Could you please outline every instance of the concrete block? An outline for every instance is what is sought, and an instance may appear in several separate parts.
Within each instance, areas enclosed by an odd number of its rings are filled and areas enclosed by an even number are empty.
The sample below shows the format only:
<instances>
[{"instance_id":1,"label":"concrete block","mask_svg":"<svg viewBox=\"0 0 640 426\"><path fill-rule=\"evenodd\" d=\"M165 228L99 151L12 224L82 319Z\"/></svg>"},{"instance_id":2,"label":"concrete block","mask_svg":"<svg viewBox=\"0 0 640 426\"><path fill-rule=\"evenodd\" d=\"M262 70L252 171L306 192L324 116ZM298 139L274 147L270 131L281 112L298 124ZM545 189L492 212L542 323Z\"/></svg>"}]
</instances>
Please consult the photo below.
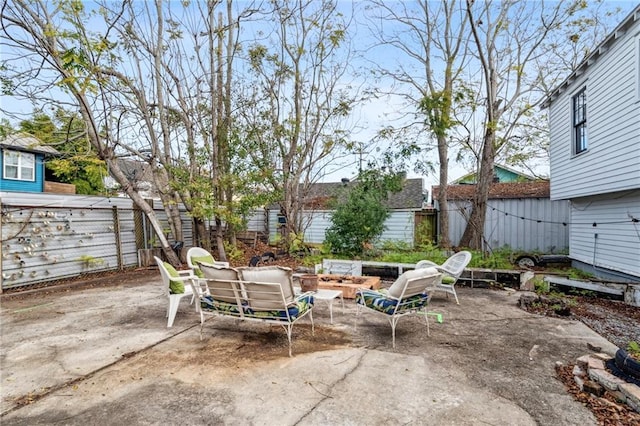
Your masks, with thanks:
<instances>
[{"instance_id":1,"label":"concrete block","mask_svg":"<svg viewBox=\"0 0 640 426\"><path fill-rule=\"evenodd\" d=\"M529 291L534 291L535 289L534 278L535 280L535 275L532 271L527 271L520 274L520 290Z\"/></svg>"},{"instance_id":2,"label":"concrete block","mask_svg":"<svg viewBox=\"0 0 640 426\"><path fill-rule=\"evenodd\" d=\"M626 403L636 411L640 413L640 387L634 384L630 383L626 383L619 386L620 391L625 395L626 399Z\"/></svg>"},{"instance_id":3,"label":"concrete block","mask_svg":"<svg viewBox=\"0 0 640 426\"><path fill-rule=\"evenodd\" d=\"M608 354L602 352L598 352L600 353L595 353L590 355L592 356L602 360L605 363L610 360L614 358Z\"/></svg>"},{"instance_id":4,"label":"concrete block","mask_svg":"<svg viewBox=\"0 0 640 426\"><path fill-rule=\"evenodd\" d=\"M615 376L605 370L595 369L589 369L589 378L605 387L609 390L615 391L618 390L619 386L627 382Z\"/></svg>"},{"instance_id":5,"label":"concrete block","mask_svg":"<svg viewBox=\"0 0 640 426\"><path fill-rule=\"evenodd\" d=\"M640 307L640 284L628 284L624 292L624 299L625 303L633 306Z\"/></svg>"},{"instance_id":6,"label":"concrete block","mask_svg":"<svg viewBox=\"0 0 640 426\"><path fill-rule=\"evenodd\" d=\"M574 376L574 380L577 386L579 387L580 391L583 391L584 389L584 379L578 376Z\"/></svg>"},{"instance_id":7,"label":"concrete block","mask_svg":"<svg viewBox=\"0 0 640 426\"><path fill-rule=\"evenodd\" d=\"M577 358L577 363L583 370L588 371L593 368L594 369L599 369L604 370L605 368L604 362L600 359L597 358L590 355L585 355Z\"/></svg>"},{"instance_id":8,"label":"concrete block","mask_svg":"<svg viewBox=\"0 0 640 426\"><path fill-rule=\"evenodd\" d=\"M627 402L627 398L625 394L619 390L615 391L609 391L609 392L617 401L621 403L625 403Z\"/></svg>"}]
</instances>

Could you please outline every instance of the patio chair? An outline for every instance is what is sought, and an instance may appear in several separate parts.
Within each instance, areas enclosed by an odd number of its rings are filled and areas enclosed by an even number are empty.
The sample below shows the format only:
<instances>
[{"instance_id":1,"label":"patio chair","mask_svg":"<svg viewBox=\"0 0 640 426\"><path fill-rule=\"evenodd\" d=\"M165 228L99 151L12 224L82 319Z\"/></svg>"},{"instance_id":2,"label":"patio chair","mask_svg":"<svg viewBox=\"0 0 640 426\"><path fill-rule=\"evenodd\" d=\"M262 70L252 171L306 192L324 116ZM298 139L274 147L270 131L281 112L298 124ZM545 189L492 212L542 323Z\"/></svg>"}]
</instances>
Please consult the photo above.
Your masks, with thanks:
<instances>
[{"instance_id":1,"label":"patio chair","mask_svg":"<svg viewBox=\"0 0 640 426\"><path fill-rule=\"evenodd\" d=\"M380 290L359 289L356 294L356 327L358 318L362 309L386 316L392 328L392 345L395 350L395 334L396 326L400 318L413 314L424 314L427 326L427 334L430 335L427 307L433 291L440 281L442 276L435 268L421 268L403 273L392 285L388 290L384 289Z\"/></svg>"},{"instance_id":2,"label":"patio chair","mask_svg":"<svg viewBox=\"0 0 640 426\"><path fill-rule=\"evenodd\" d=\"M199 262L213 265L229 267L229 262L216 261L213 255L206 250L202 248L198 247L191 247L187 252L186 259L187 257L187 263L189 267L193 272L193 274L201 278L204 278L204 275L200 269L198 265Z\"/></svg>"},{"instance_id":3,"label":"patio chair","mask_svg":"<svg viewBox=\"0 0 640 426\"><path fill-rule=\"evenodd\" d=\"M472 256L470 252L466 251L461 251L451 256L441 265L439 265L431 261L423 260L416 264L416 269L434 267L443 274L442 282L438 284L437 289L446 293L447 294L453 294L458 305L459 301L455 289L455 284L470 261Z\"/></svg>"},{"instance_id":4,"label":"patio chair","mask_svg":"<svg viewBox=\"0 0 640 426\"><path fill-rule=\"evenodd\" d=\"M191 297L191 303L194 301L196 292L194 290L195 286L195 282L198 278L190 271L177 271L171 264L164 262L159 258L154 256L155 261L158 266L164 286L165 292L168 298L167 314L168 320L167 327L172 327L180 301L184 297ZM199 312L199 307L196 305L196 311Z\"/></svg>"}]
</instances>

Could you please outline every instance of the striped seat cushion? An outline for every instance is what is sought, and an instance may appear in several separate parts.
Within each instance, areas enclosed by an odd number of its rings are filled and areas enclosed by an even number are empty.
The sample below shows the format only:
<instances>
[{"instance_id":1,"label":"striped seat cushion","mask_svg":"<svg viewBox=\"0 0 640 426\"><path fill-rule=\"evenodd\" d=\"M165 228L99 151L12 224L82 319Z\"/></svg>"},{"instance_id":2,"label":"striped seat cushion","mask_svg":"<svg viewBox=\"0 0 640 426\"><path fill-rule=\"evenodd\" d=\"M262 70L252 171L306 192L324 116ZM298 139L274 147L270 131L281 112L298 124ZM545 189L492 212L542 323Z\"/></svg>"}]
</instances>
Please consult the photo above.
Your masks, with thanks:
<instances>
[{"instance_id":1,"label":"striped seat cushion","mask_svg":"<svg viewBox=\"0 0 640 426\"><path fill-rule=\"evenodd\" d=\"M245 315L257 318L272 319L270 320L288 321L288 317L292 321L296 319L304 314L313 307L314 299L312 295L311 295L300 298L294 305L289 306L287 310L269 310L265 311L261 310L254 310L249 307L246 308Z\"/></svg>"},{"instance_id":2,"label":"striped seat cushion","mask_svg":"<svg viewBox=\"0 0 640 426\"><path fill-rule=\"evenodd\" d=\"M356 303L386 314L390 315L394 313L401 313L407 311L424 307L428 301L428 295L424 293L406 298L402 300L396 310L399 301L388 297L385 290L377 291L365 290L357 293L356 296Z\"/></svg>"},{"instance_id":3,"label":"striped seat cushion","mask_svg":"<svg viewBox=\"0 0 640 426\"><path fill-rule=\"evenodd\" d=\"M229 303L224 301L214 300L212 296L204 296L201 300L201 307L203 310L214 311L220 311L218 312L234 315L239 315L240 313L239 309L237 304L233 303Z\"/></svg>"}]
</instances>

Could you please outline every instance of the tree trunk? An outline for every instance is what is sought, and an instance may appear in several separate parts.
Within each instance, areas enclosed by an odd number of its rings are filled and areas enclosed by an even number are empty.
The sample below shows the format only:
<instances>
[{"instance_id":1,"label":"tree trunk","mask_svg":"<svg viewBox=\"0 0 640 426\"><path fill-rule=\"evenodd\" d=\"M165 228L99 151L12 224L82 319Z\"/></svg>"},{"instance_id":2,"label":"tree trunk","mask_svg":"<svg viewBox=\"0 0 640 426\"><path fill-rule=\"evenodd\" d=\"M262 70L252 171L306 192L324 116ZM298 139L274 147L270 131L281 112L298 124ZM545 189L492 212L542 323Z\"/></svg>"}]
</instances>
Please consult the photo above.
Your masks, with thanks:
<instances>
[{"instance_id":1,"label":"tree trunk","mask_svg":"<svg viewBox=\"0 0 640 426\"><path fill-rule=\"evenodd\" d=\"M493 173L495 153L495 132L490 124L485 131L484 142L479 173L478 180L474 197L472 201L472 211L461 239L459 245L463 247L479 250L483 250L484 230L484 226L486 215L487 203L491 186L493 179Z\"/></svg>"},{"instance_id":2,"label":"tree trunk","mask_svg":"<svg viewBox=\"0 0 640 426\"><path fill-rule=\"evenodd\" d=\"M438 148L440 167L439 173L440 181L438 194L439 214L439 228L438 245L443 248L449 248L451 244L449 237L449 225L448 202L448 148L446 138L443 134L443 136L438 136Z\"/></svg>"}]
</instances>

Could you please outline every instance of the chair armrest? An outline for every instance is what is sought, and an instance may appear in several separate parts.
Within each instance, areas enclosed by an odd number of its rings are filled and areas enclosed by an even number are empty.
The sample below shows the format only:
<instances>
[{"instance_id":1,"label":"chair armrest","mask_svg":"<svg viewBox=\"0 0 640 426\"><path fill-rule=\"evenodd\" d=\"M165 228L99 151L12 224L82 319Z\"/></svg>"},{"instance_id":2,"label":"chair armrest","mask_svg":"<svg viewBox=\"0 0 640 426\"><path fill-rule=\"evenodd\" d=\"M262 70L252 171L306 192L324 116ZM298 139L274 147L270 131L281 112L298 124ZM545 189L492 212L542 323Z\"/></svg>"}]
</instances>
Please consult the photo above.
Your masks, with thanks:
<instances>
[{"instance_id":1,"label":"chair armrest","mask_svg":"<svg viewBox=\"0 0 640 426\"><path fill-rule=\"evenodd\" d=\"M418 269L428 267L434 267L438 268L440 265L428 260L423 260L416 263L416 269Z\"/></svg>"},{"instance_id":2,"label":"chair armrest","mask_svg":"<svg viewBox=\"0 0 640 426\"><path fill-rule=\"evenodd\" d=\"M371 290L373 289L363 288L357 288L356 293L375 295L376 296L390 297L388 294L387 289Z\"/></svg>"},{"instance_id":3,"label":"chair armrest","mask_svg":"<svg viewBox=\"0 0 640 426\"><path fill-rule=\"evenodd\" d=\"M311 296L313 297L315 293L313 292L306 292L302 293L296 293L294 299L296 301L298 301L309 296Z\"/></svg>"},{"instance_id":4,"label":"chair armrest","mask_svg":"<svg viewBox=\"0 0 640 426\"><path fill-rule=\"evenodd\" d=\"M194 278L195 276L192 270L179 270L177 271L179 275L179 276L184 277Z\"/></svg>"}]
</instances>

